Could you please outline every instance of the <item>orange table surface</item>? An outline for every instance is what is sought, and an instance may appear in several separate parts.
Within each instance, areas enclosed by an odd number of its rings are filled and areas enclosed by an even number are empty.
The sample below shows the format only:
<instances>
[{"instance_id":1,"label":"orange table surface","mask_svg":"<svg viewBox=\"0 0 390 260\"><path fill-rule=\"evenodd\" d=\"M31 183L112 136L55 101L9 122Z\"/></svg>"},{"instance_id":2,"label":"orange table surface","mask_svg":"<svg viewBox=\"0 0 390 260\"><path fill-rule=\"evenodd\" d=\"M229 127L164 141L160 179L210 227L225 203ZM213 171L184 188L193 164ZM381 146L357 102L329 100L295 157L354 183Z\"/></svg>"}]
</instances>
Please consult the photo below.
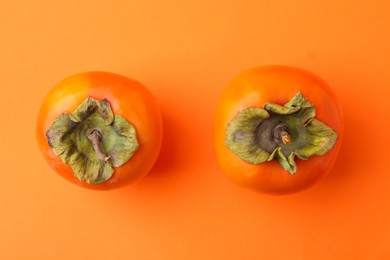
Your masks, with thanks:
<instances>
[{"instance_id":1,"label":"orange table surface","mask_svg":"<svg viewBox=\"0 0 390 260\"><path fill-rule=\"evenodd\" d=\"M0 259L330 259L390 259L390 139L389 135L390 55L390 3L384 0L362 1L358 0L320 1L299 0L285 1L258 0L206 1L74 1L15 0L2 2L0 6L0 117L1 121L0 134ZM212 126L215 106L220 93L230 80L244 69L271 64L280 64L303 68L323 77L333 89L339 100L345 119L345 136L340 153L332 171L325 179L306 191L286 196L265 195L239 187L226 178L219 168L213 148ZM161 106L164 124L164 141L159 159L149 175L132 185L114 191L91 191L69 183L50 169L39 152L35 138L36 117L41 103L48 90L60 80L75 73L92 70L110 71L133 78L145 84L155 95Z\"/></svg>"}]
</instances>

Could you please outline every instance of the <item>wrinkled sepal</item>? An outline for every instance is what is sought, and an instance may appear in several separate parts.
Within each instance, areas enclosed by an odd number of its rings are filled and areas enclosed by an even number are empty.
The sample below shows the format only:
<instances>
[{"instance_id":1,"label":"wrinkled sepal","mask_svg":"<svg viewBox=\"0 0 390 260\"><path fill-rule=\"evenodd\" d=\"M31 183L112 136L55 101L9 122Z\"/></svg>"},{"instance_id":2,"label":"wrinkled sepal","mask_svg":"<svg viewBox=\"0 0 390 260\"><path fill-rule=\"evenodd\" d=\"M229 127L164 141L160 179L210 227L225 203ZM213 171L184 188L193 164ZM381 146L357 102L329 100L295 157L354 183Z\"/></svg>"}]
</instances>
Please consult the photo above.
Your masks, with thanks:
<instances>
[{"instance_id":1,"label":"wrinkled sepal","mask_svg":"<svg viewBox=\"0 0 390 260\"><path fill-rule=\"evenodd\" d=\"M307 159L312 156L319 156L323 155L331 149L333 148L337 140L337 133L332 129L326 125L322 122L316 119L311 119L309 123L305 127L306 132L303 136L305 139L305 145L297 149L296 149L295 153L298 158L303 160Z\"/></svg>"},{"instance_id":2,"label":"wrinkled sepal","mask_svg":"<svg viewBox=\"0 0 390 260\"><path fill-rule=\"evenodd\" d=\"M114 170L109 163L105 163L101 161L96 159L92 160L82 153L78 153L76 152L65 158L65 162L69 164L73 171L75 176L80 180L92 184L98 184L104 182L113 176Z\"/></svg>"},{"instance_id":3,"label":"wrinkled sepal","mask_svg":"<svg viewBox=\"0 0 390 260\"><path fill-rule=\"evenodd\" d=\"M286 157L282 152L281 147L278 147L273 151L267 160L268 161L272 161L270 160L276 159L283 168L288 171L291 175L295 174L297 169L296 164L294 160L294 156L295 156L293 152L292 151L288 157Z\"/></svg>"},{"instance_id":4,"label":"wrinkled sepal","mask_svg":"<svg viewBox=\"0 0 390 260\"><path fill-rule=\"evenodd\" d=\"M242 159L246 161L254 164L258 164L266 161L269 156L269 153L259 147L258 144L257 128L263 121L269 117L269 113L263 109L259 108L247 108L237 114L233 120L228 124L227 128L227 132L225 141L225 145L232 151Z\"/></svg>"},{"instance_id":5,"label":"wrinkled sepal","mask_svg":"<svg viewBox=\"0 0 390 260\"><path fill-rule=\"evenodd\" d=\"M290 101L283 106L275 103L269 102L268 102L264 105L264 109L271 113L277 114L280 115L289 115L297 112L303 109L306 109L306 114L308 110L312 116L313 118L315 115L315 110L314 106L307 101L303 96L301 92L298 92Z\"/></svg>"},{"instance_id":6,"label":"wrinkled sepal","mask_svg":"<svg viewBox=\"0 0 390 260\"><path fill-rule=\"evenodd\" d=\"M136 131L134 127L125 120L122 116L116 115L112 125L112 129L113 128L117 134L110 137L115 139L109 143L114 144L109 147L107 153L110 157L111 163L112 161L113 166L118 167L122 166L125 163L131 158L139 147L139 144L136 137Z\"/></svg>"},{"instance_id":7,"label":"wrinkled sepal","mask_svg":"<svg viewBox=\"0 0 390 260\"><path fill-rule=\"evenodd\" d=\"M110 125L112 123L114 119L114 115L111 108L110 104L107 99L104 99L100 101L89 97L81 103L73 113L72 116L73 120L77 122L81 122L87 118L93 113L97 112L101 117L104 121L106 125Z\"/></svg>"}]
</instances>

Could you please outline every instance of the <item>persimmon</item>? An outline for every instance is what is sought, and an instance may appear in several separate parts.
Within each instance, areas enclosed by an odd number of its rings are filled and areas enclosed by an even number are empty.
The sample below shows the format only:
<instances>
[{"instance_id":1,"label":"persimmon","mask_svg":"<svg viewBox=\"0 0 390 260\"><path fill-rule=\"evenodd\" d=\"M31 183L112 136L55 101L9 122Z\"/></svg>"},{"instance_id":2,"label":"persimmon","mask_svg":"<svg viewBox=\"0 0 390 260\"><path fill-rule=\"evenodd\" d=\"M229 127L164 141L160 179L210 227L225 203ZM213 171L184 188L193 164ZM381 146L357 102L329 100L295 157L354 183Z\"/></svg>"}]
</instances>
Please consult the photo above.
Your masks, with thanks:
<instances>
[{"instance_id":1,"label":"persimmon","mask_svg":"<svg viewBox=\"0 0 390 260\"><path fill-rule=\"evenodd\" d=\"M160 110L156 100L150 91L140 83L130 78L107 72L86 72L71 76L63 80L53 87L44 99L39 112L37 123L36 134L39 147L44 158L53 169L60 175L73 183L86 188L103 190L121 187L145 175L150 171L158 156L162 141L162 120Z\"/></svg>"},{"instance_id":2,"label":"persimmon","mask_svg":"<svg viewBox=\"0 0 390 260\"><path fill-rule=\"evenodd\" d=\"M215 146L218 160L224 173L232 180L241 185L261 192L277 194L284 194L302 190L310 186L328 174L336 158L341 143L343 132L343 126L342 115L334 94L325 81L308 71L285 66L266 66L248 70L235 77L224 90L217 105L214 124Z\"/></svg>"}]
</instances>

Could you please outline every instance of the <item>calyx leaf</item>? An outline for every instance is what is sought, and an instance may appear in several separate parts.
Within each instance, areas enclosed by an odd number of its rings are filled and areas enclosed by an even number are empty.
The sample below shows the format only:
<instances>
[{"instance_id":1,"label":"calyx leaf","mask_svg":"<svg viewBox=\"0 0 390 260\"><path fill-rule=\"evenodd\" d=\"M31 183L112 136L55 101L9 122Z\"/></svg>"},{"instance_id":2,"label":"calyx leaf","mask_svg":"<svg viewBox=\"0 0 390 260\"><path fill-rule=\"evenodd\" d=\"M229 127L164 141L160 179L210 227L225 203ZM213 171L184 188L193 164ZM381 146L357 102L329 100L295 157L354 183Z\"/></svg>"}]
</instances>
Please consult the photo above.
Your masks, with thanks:
<instances>
[{"instance_id":1,"label":"calyx leaf","mask_svg":"<svg viewBox=\"0 0 390 260\"><path fill-rule=\"evenodd\" d=\"M265 119L269 118L269 114L266 110L258 108L249 108L242 111L236 115L235 119L230 122L227 128L227 133L226 137L225 144L241 158L249 162L254 164L258 164L263 162L267 160L270 155L266 150L260 149L257 144L257 130L259 126Z\"/></svg>"},{"instance_id":2,"label":"calyx leaf","mask_svg":"<svg viewBox=\"0 0 390 260\"><path fill-rule=\"evenodd\" d=\"M61 158L64 163L69 164L74 174L79 180L94 184L99 184L111 178L114 172L114 167L119 167L128 161L133 155L139 147L135 128L121 116L113 114L110 104L106 99L100 101L89 97L79 105L72 114L64 113L59 116L52 124L46 133L49 144L55 153ZM100 132L102 136L100 142L100 146L109 158L109 161L102 161L97 155L92 144L88 137L92 129Z\"/></svg>"},{"instance_id":3,"label":"calyx leaf","mask_svg":"<svg viewBox=\"0 0 390 260\"><path fill-rule=\"evenodd\" d=\"M269 102L265 104L263 108L250 107L239 112L227 126L226 133L225 146L243 160L249 163L258 164L275 159L279 162L282 167L291 174L295 174L298 169L294 160L296 155L299 159L305 160L314 155L319 156L323 155L335 146L337 139L337 133L324 123L314 118L316 114L315 107L303 97L302 93L298 92L292 99L283 106ZM285 144L277 140L274 133L275 127L282 125L289 130L291 137L291 143Z\"/></svg>"}]
</instances>

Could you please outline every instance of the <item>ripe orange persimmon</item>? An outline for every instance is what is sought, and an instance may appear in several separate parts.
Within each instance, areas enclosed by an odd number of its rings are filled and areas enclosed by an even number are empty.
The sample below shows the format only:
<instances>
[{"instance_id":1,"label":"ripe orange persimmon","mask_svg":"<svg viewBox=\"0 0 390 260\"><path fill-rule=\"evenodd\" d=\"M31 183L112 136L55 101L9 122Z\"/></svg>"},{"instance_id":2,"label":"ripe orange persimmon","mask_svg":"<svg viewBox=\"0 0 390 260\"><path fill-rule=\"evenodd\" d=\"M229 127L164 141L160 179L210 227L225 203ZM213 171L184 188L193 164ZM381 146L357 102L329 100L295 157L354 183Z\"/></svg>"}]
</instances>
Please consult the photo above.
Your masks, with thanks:
<instances>
[{"instance_id":1,"label":"ripe orange persimmon","mask_svg":"<svg viewBox=\"0 0 390 260\"><path fill-rule=\"evenodd\" d=\"M310 72L295 68L283 66L266 66L252 69L244 72L237 76L224 90L217 105L214 124L215 144L218 159L224 173L233 181L243 186L267 193L280 194L289 193L305 189L328 174L336 158L340 145L343 133L343 127L342 116L334 94L324 81Z\"/></svg>"},{"instance_id":2,"label":"ripe orange persimmon","mask_svg":"<svg viewBox=\"0 0 390 260\"><path fill-rule=\"evenodd\" d=\"M70 76L59 83L48 93L43 102L38 116L36 132L38 144L44 158L48 163L59 175L72 182L83 187L102 190L120 187L137 179L148 173L157 159L162 141L162 120L158 104L149 90L141 84L129 78L106 72L87 72Z\"/></svg>"}]
</instances>

